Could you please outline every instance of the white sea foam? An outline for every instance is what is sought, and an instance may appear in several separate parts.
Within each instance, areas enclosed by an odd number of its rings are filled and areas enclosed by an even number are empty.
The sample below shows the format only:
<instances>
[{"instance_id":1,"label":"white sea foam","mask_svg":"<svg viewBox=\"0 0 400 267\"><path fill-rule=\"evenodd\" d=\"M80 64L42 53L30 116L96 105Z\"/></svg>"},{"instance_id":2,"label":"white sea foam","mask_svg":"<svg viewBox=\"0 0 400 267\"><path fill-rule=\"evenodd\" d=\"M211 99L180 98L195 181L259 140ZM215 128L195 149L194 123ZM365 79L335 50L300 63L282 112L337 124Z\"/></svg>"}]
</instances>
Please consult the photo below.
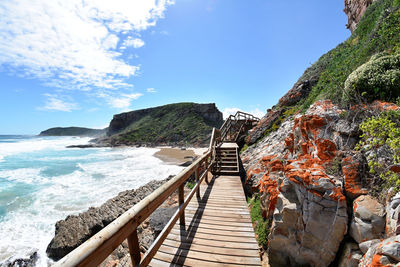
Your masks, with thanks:
<instances>
[{"instance_id":1,"label":"white sea foam","mask_svg":"<svg viewBox=\"0 0 400 267\"><path fill-rule=\"evenodd\" d=\"M4 160L5 157L22 153L27 153L46 149L59 150L63 150L67 146L72 145L87 144L90 139L89 137L64 137L58 138L40 137L36 137L38 138L23 139L16 142L4 143L0 143L0 160Z\"/></svg>"},{"instance_id":2,"label":"white sea foam","mask_svg":"<svg viewBox=\"0 0 400 267\"><path fill-rule=\"evenodd\" d=\"M12 182L21 182L36 188L26 196L17 197L13 200L12 207L0 221L0 263L5 260L25 257L34 251L38 251L39 257L38 266L47 266L48 260L45 251L48 244L54 236L55 224L58 220L63 219L70 214L76 214L86 210L91 206L99 206L108 199L115 196L121 191L136 188L154 179L164 179L169 175L178 173L184 168L177 166L164 164L163 162L152 156L157 150L148 148L126 148L114 149L106 148L91 150L87 157L83 155L74 156L69 154L62 153L67 141L82 143L82 140L56 140L54 145L47 141L37 140L42 144L32 146L28 151L34 151L32 147L36 149L51 149L51 157L45 154L38 158L47 158L50 165L52 156L56 160L76 160L75 170L69 173L52 177L47 177L42 172L48 169L42 166L37 168L19 168L12 170L0 170L0 176ZM15 149L9 152L22 154L22 150ZM60 149L60 158L53 153ZM89 162L84 160L90 158Z\"/></svg>"},{"instance_id":3,"label":"white sea foam","mask_svg":"<svg viewBox=\"0 0 400 267\"><path fill-rule=\"evenodd\" d=\"M40 177L40 172L45 168L19 168L21 169L4 170L0 171L0 179L6 179L10 181L13 181L26 183L31 184L36 183L34 184L48 182L48 179L41 176Z\"/></svg>"}]
</instances>

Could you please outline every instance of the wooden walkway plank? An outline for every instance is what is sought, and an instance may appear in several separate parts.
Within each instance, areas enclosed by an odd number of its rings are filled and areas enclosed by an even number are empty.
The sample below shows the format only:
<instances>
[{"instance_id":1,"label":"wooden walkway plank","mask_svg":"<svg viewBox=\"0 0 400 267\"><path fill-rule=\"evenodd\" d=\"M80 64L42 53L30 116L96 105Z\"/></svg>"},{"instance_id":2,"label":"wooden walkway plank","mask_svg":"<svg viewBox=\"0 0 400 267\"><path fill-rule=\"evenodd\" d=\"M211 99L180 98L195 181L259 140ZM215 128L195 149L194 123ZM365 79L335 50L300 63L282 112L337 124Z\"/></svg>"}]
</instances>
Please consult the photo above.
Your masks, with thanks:
<instances>
[{"instance_id":1,"label":"wooden walkway plank","mask_svg":"<svg viewBox=\"0 0 400 267\"><path fill-rule=\"evenodd\" d=\"M201 185L200 190L201 194L199 198L194 197L185 210L185 218L186 224L181 226L179 222L174 226L150 263L150 266L261 266L258 249L258 245L256 241L246 200L239 176L220 176L213 177L209 184L205 183Z\"/></svg>"}]
</instances>

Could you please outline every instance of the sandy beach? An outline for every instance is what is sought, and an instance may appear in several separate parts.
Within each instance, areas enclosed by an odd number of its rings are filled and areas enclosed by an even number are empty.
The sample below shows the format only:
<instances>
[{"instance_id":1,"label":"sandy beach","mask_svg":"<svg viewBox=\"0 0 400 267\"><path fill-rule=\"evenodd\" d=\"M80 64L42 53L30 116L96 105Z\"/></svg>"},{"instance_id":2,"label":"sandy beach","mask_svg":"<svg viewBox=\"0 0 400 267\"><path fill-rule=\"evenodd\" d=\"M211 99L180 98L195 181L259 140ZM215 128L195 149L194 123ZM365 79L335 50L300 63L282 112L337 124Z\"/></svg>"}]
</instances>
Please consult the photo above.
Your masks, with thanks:
<instances>
[{"instance_id":1,"label":"sandy beach","mask_svg":"<svg viewBox=\"0 0 400 267\"><path fill-rule=\"evenodd\" d=\"M186 148L186 149L167 147L159 147L160 150L155 153L154 156L162 160L167 163L172 164L179 165L184 163L188 161L192 161L194 157L203 155L204 152L207 151L207 148Z\"/></svg>"}]
</instances>

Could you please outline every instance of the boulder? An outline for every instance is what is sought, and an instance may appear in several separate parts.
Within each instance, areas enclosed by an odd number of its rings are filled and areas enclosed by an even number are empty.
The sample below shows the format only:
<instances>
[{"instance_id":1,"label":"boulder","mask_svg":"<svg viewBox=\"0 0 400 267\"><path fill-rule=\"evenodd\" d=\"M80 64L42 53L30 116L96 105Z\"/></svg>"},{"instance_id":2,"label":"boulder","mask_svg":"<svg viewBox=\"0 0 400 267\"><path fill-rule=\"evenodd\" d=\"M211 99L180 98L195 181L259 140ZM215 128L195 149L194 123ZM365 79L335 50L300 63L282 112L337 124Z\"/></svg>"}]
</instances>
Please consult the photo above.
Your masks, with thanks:
<instances>
[{"instance_id":1,"label":"boulder","mask_svg":"<svg viewBox=\"0 0 400 267\"><path fill-rule=\"evenodd\" d=\"M350 234L358 244L372 239L378 239L382 237L384 233L385 227L385 209L383 205L369 195L364 195L359 197L354 201L353 206L353 216L350 227Z\"/></svg>"},{"instance_id":2,"label":"boulder","mask_svg":"<svg viewBox=\"0 0 400 267\"><path fill-rule=\"evenodd\" d=\"M77 215L68 215L65 220L61 220L56 223L55 230L55 235L49 244L46 251L49 258L55 260L59 260L99 231L141 200L151 193L161 185L173 177L171 176L166 179L159 181L152 181L143 186L139 187L138 189L128 190L120 193L115 197L109 200L99 207L95 208L91 206L88 210Z\"/></svg>"},{"instance_id":3,"label":"boulder","mask_svg":"<svg viewBox=\"0 0 400 267\"><path fill-rule=\"evenodd\" d=\"M330 125L332 120L339 118L340 110L329 101L321 101L312 106L305 115L296 115L293 121L289 119L283 122L280 128L254 146L249 147L242 156L243 164L248 169L246 184L259 190L264 215L272 220L272 224L268 238L269 240L268 253L271 265L282 266L308 265L315 266L328 266L335 258L340 244L347 231L348 220L346 199L343 193L341 180L328 174L325 168L335 159L337 152L337 145L329 139L333 134Z\"/></svg>"},{"instance_id":4,"label":"boulder","mask_svg":"<svg viewBox=\"0 0 400 267\"><path fill-rule=\"evenodd\" d=\"M397 193L388 203L386 206L386 226L385 233L388 237L400 234L400 215L399 217L400 211L400 193Z\"/></svg>"},{"instance_id":5,"label":"boulder","mask_svg":"<svg viewBox=\"0 0 400 267\"><path fill-rule=\"evenodd\" d=\"M379 266L399 266L400 262L400 234L377 242L372 243L365 254L361 260L359 264L360 267Z\"/></svg>"},{"instance_id":6,"label":"boulder","mask_svg":"<svg viewBox=\"0 0 400 267\"><path fill-rule=\"evenodd\" d=\"M352 242L351 242L344 244L344 248L341 256L339 262L339 267L357 267L363 255L363 254L360 250L357 244Z\"/></svg>"}]
</instances>

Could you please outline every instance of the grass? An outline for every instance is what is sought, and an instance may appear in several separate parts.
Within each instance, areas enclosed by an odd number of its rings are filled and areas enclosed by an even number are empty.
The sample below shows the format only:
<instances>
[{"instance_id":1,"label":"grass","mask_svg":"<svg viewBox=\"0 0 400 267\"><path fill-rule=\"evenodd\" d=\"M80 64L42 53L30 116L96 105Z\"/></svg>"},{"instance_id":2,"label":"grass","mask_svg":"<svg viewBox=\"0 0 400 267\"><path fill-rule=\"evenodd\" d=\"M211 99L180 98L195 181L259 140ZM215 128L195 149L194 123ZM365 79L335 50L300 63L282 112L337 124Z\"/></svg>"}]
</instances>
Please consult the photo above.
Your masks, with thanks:
<instances>
[{"instance_id":1,"label":"grass","mask_svg":"<svg viewBox=\"0 0 400 267\"><path fill-rule=\"evenodd\" d=\"M313 87L308 97L298 104L304 110L318 99L330 99L337 103L342 103L344 83L350 74L361 65L365 63L375 54L382 52L393 54L400 52L400 7L398 4L399 0L378 0L369 7L360 22L357 28L350 38L323 56L307 70L299 80L306 79L313 75L319 76L318 81Z\"/></svg>"},{"instance_id":2,"label":"grass","mask_svg":"<svg viewBox=\"0 0 400 267\"><path fill-rule=\"evenodd\" d=\"M131 124L121 133L116 137L124 142L131 143L169 143L192 144L196 144L207 143L213 127L219 127L215 123L208 121L193 110L193 103L180 103L176 104L167 105L155 108L148 114Z\"/></svg>"},{"instance_id":3,"label":"grass","mask_svg":"<svg viewBox=\"0 0 400 267\"><path fill-rule=\"evenodd\" d=\"M262 209L260 201L259 195L255 194L250 200L249 198L250 213L254 228L255 228L255 232L257 241L259 245L266 249L268 244L268 237L269 231L271 224L270 220L265 220L262 215Z\"/></svg>"},{"instance_id":4,"label":"grass","mask_svg":"<svg viewBox=\"0 0 400 267\"><path fill-rule=\"evenodd\" d=\"M186 184L186 185L189 189L193 189L195 187L196 183L194 182L188 181Z\"/></svg>"}]
</instances>

